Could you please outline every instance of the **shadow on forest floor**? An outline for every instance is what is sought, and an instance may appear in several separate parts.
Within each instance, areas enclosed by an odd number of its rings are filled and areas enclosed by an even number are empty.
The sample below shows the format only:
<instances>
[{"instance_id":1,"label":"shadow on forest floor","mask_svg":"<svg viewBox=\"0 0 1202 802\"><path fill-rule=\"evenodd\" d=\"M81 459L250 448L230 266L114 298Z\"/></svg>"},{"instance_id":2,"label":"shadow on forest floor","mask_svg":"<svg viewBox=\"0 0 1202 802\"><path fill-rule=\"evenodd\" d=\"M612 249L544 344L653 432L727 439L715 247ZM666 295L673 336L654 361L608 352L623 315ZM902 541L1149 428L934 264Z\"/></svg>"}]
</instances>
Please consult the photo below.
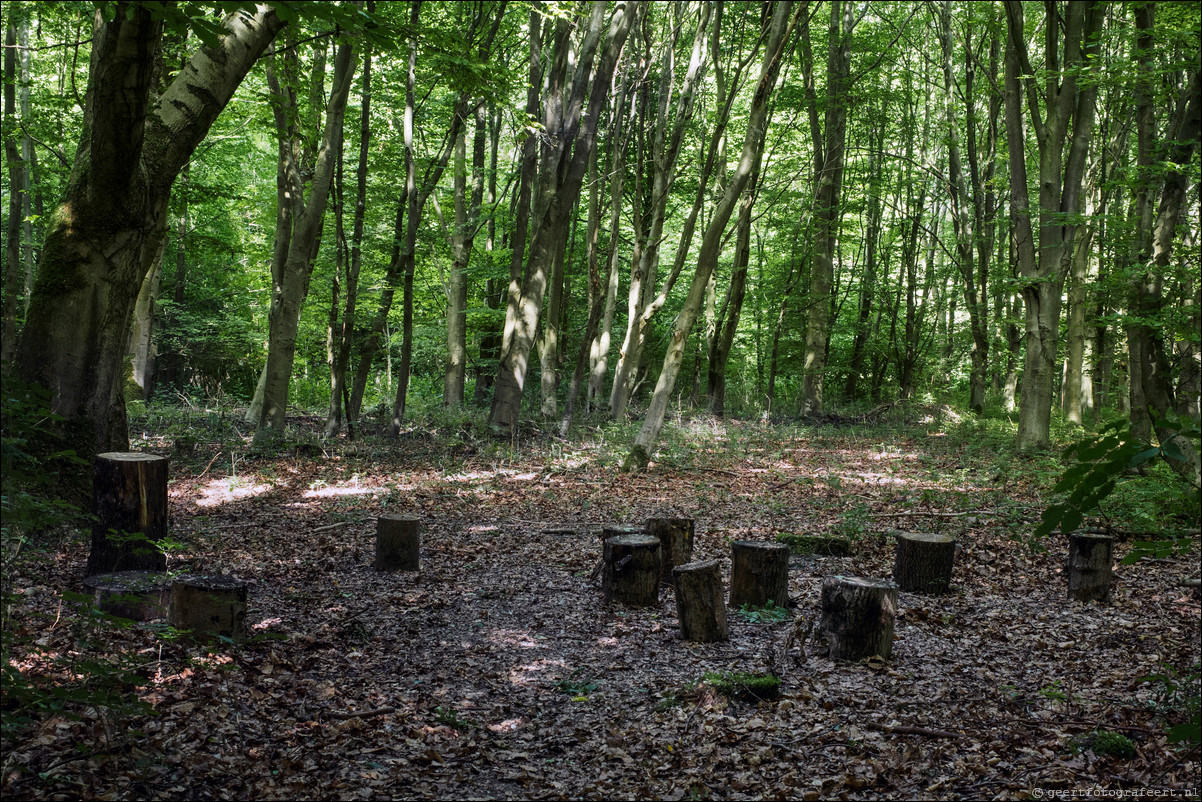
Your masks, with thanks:
<instances>
[{"instance_id":1,"label":"shadow on forest floor","mask_svg":"<svg viewBox=\"0 0 1202 802\"><path fill-rule=\"evenodd\" d=\"M87 547L75 544L18 581L32 651L16 657L27 675L47 671L53 654L140 654L146 679L136 692L155 711L116 718L92 708L45 715L6 751L1 788L6 798L346 798L1020 798L1037 789L1187 788L1198 780L1199 752L1184 754L1165 742L1164 724L1178 721L1165 687L1140 678L1187 669L1199 660L1199 605L1175 584L1197 565L1198 553L1120 567L1109 606L1067 602L1060 539L1040 554L1019 541L1038 519L1057 460L1015 456L988 433L918 416L906 423L807 428L698 419L674 426L650 471L633 477L616 472L625 433L594 426L573 440L527 437L515 448L455 427L386 446L368 438L256 456L239 443L199 441L171 468L172 535L181 545L168 568L227 572L250 582L250 640L206 648L157 637L149 627L87 631L59 601L62 589L78 591ZM729 581L730 541L833 531L854 538L851 557L794 557L788 586L796 618L810 621L818 610L820 580L829 573L887 578L893 569L892 530L954 533L960 544L951 594L939 598L902 593L892 658L883 668L779 652L792 623L731 612L728 643L682 643L671 589L651 608L607 607L589 576L600 555L597 529L603 522L638 523L655 514L696 518L695 559L720 559ZM379 574L372 568L375 519L382 512L413 514L422 520L421 571ZM780 699L755 705L723 699L702 681L707 672L767 670L784 666ZM1130 758L1095 753L1087 737L1100 729L1127 736L1136 748ZM168 453L170 437L143 429L143 449Z\"/></svg>"}]
</instances>

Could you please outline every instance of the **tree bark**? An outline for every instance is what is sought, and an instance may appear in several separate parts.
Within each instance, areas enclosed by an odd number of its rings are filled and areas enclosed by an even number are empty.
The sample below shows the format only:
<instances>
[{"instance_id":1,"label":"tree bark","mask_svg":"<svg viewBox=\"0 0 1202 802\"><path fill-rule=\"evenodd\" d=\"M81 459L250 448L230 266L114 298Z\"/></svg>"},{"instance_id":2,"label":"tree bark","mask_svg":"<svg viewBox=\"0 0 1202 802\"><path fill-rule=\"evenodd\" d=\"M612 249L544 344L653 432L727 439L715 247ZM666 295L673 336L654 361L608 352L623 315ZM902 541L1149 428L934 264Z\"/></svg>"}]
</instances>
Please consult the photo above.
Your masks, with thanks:
<instances>
[{"instance_id":1,"label":"tree bark","mask_svg":"<svg viewBox=\"0 0 1202 802\"><path fill-rule=\"evenodd\" d=\"M1089 2L1067 4L1062 21L1057 5L1047 5L1045 55L1047 71L1042 114L1027 50L1021 2L1009 0L1005 3L1008 31L1004 94L1011 177L1010 215L1013 221L1026 322L1026 346L1017 439L1019 448L1042 448L1050 443L1050 426L1063 286L1071 258L1084 169L1094 125L1097 83L1087 78L1096 68L1104 4ZM1027 94L1028 114L1039 156L1039 213L1038 254L1031 216L1026 163L1026 136L1021 105L1023 91Z\"/></svg>"},{"instance_id":2,"label":"tree bark","mask_svg":"<svg viewBox=\"0 0 1202 802\"><path fill-rule=\"evenodd\" d=\"M289 387L294 359L301 309L307 294L314 263L321 239L326 207L343 138L344 115L357 59L357 47L351 44L341 44L335 58L333 83L325 110L325 122L313 167L313 180L306 200L297 180L288 181L294 193L291 227L286 254L278 275L273 275L272 305L269 314L270 334L263 395L263 409L257 426L256 438L271 432L282 432L286 424ZM291 95L292 105L280 109L281 119L296 116L295 95ZM286 135L287 128L280 130L282 137ZM287 99L276 94L282 103Z\"/></svg>"},{"instance_id":3,"label":"tree bark","mask_svg":"<svg viewBox=\"0 0 1202 802\"><path fill-rule=\"evenodd\" d=\"M841 216L841 195L846 141L850 86L850 40L855 17L852 3L832 2L828 32L827 96L824 127L819 127L812 87L810 83L811 131L815 146L814 159L817 184L813 212L815 236L806 332L801 410L803 416L822 412L830 319L831 291ZM803 31L804 51L809 54L808 25ZM807 75L812 74L812 65L806 64Z\"/></svg>"},{"instance_id":4,"label":"tree bark","mask_svg":"<svg viewBox=\"0 0 1202 802\"><path fill-rule=\"evenodd\" d=\"M899 588L904 591L930 594L949 593L957 544L951 536L932 533L902 533L897 536L897 545L893 577Z\"/></svg>"},{"instance_id":5,"label":"tree bark","mask_svg":"<svg viewBox=\"0 0 1202 802\"><path fill-rule=\"evenodd\" d=\"M168 518L167 485L168 459L156 455L124 452L110 452L97 455L93 467L94 502L93 511L96 517L92 532L92 544L84 576L130 570L164 571L167 559L159 543L167 536Z\"/></svg>"},{"instance_id":6,"label":"tree bark","mask_svg":"<svg viewBox=\"0 0 1202 802\"><path fill-rule=\"evenodd\" d=\"M16 59L17 29L11 18L6 27L3 63L3 93L4 149L9 175L8 192L9 196L5 254L2 345L0 345L0 360L7 366L14 355L17 343L17 313L22 274L21 256L22 214L26 196L25 183L25 162L17 145L15 116L16 96Z\"/></svg>"},{"instance_id":7,"label":"tree bark","mask_svg":"<svg viewBox=\"0 0 1202 802\"><path fill-rule=\"evenodd\" d=\"M788 569L789 547L782 543L754 541L733 541L732 546L732 562L730 603L732 607L744 606L763 607L772 603L778 608L784 608L789 604L788 587Z\"/></svg>"},{"instance_id":8,"label":"tree bark","mask_svg":"<svg viewBox=\"0 0 1202 802\"><path fill-rule=\"evenodd\" d=\"M676 566L672 569L678 617L682 640L694 642L715 642L728 640L728 626L724 593L719 561L713 560L704 562L688 563Z\"/></svg>"},{"instance_id":9,"label":"tree bark","mask_svg":"<svg viewBox=\"0 0 1202 802\"><path fill-rule=\"evenodd\" d=\"M855 577L829 576L823 580L821 595L821 618L817 627L819 636L828 639L830 659L852 662L878 657L888 660L891 655L895 618L898 607L898 587L891 582L880 580L868 580Z\"/></svg>"},{"instance_id":10,"label":"tree bark","mask_svg":"<svg viewBox=\"0 0 1202 802\"><path fill-rule=\"evenodd\" d=\"M162 25L144 6L121 2L110 22L96 12L83 133L62 202L50 221L27 321L18 345L17 366L22 379L48 387L52 395L52 411L62 416L81 452L126 448L124 410L115 403L113 388L119 387L132 307L164 233L158 226L173 182L262 51L285 23L265 4L227 16L218 48L201 47L153 105L150 98Z\"/></svg>"},{"instance_id":11,"label":"tree bark","mask_svg":"<svg viewBox=\"0 0 1202 802\"><path fill-rule=\"evenodd\" d=\"M773 91L791 26L792 2L779 2L774 8L773 15L768 23L764 59L749 112L741 157L715 209L707 227L698 253L697 264L689 291L677 319L655 390L640 431L623 466L624 470L642 471L646 468L665 417L669 400L682 364L686 341L699 313L706 287L716 266L724 231L751 173L754 162L764 145L765 129L769 100Z\"/></svg>"},{"instance_id":12,"label":"tree bark","mask_svg":"<svg viewBox=\"0 0 1202 802\"><path fill-rule=\"evenodd\" d=\"M591 150L595 145L596 128L623 45L630 28L632 15L640 12L641 3L615 6L603 47L599 48L604 17L604 5L595 5L585 38L576 54L577 64L570 94L564 100L557 89L546 99L548 131L554 131L557 144L543 153L542 204L528 254L524 279L518 297L511 296L506 318L505 341L490 416L490 425L512 431L517 426L531 347L541 311L549 271L558 248L562 248L569 212L576 203ZM561 71L554 76L550 85L564 87L568 75L567 41L566 32L555 61ZM592 66L599 49L602 53L591 79Z\"/></svg>"}]
</instances>

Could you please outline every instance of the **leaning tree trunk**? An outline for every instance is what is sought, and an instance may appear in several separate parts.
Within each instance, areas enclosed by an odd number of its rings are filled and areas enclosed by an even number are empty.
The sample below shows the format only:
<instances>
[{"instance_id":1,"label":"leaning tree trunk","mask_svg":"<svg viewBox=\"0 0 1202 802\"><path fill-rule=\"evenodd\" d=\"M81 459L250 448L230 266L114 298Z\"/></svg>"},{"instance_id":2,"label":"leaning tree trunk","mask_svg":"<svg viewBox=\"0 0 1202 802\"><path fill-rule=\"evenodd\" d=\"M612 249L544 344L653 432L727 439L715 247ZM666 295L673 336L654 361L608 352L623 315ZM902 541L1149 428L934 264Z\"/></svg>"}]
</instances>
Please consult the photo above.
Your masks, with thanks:
<instances>
[{"instance_id":1,"label":"leaning tree trunk","mask_svg":"<svg viewBox=\"0 0 1202 802\"><path fill-rule=\"evenodd\" d=\"M163 22L140 4L120 3L110 22L97 10L82 138L62 202L49 224L37 280L33 289L28 317L18 345L17 365L21 379L46 386L52 394L51 410L60 415L81 452L126 448L123 405L114 403L114 387L119 386L133 303L165 233L159 225L173 182L258 57L284 23L267 4L231 14L224 22L219 48L201 47L155 102L150 101Z\"/></svg>"},{"instance_id":2,"label":"leaning tree trunk","mask_svg":"<svg viewBox=\"0 0 1202 802\"><path fill-rule=\"evenodd\" d=\"M709 221L698 253L697 264L691 285L671 336L658 381L642 427L623 465L625 471L640 471L646 468L666 414L669 400L682 364L687 339L699 313L706 288L718 260L723 234L743 190L750 177L755 160L763 148L768 104L774 88L787 38L786 32L791 16L792 2L777 3L769 26L764 58L754 97L748 116L744 144L739 162Z\"/></svg>"}]
</instances>

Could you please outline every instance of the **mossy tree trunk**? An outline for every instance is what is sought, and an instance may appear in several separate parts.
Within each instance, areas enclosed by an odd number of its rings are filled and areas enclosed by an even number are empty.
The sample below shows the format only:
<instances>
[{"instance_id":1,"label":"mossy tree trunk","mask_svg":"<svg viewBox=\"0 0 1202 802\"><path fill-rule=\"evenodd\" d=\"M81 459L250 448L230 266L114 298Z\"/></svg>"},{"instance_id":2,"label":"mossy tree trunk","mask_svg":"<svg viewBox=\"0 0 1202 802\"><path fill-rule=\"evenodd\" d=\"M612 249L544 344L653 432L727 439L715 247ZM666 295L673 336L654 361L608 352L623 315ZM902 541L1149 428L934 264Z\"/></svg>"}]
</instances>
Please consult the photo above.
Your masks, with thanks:
<instances>
[{"instance_id":1,"label":"mossy tree trunk","mask_svg":"<svg viewBox=\"0 0 1202 802\"><path fill-rule=\"evenodd\" d=\"M260 54L285 23L265 4L226 17L219 48L200 47L157 100L153 97L163 23L141 4L120 2L110 22L96 11L83 130L61 204L52 216L16 360L21 379L48 387L52 395L52 410L64 418L80 450L90 453L127 448L124 408L118 393L134 302L166 232L160 224L175 179Z\"/></svg>"}]
</instances>

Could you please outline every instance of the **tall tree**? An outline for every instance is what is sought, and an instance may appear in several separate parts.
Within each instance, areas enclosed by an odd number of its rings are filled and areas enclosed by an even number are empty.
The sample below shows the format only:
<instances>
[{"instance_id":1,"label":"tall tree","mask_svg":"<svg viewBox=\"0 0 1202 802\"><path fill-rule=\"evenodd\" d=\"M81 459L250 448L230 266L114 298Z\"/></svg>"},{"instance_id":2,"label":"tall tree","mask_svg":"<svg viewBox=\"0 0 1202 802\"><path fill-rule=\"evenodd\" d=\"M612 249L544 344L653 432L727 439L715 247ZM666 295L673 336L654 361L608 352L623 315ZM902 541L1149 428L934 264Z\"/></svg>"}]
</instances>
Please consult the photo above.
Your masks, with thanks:
<instances>
[{"instance_id":1,"label":"tall tree","mask_svg":"<svg viewBox=\"0 0 1202 802\"><path fill-rule=\"evenodd\" d=\"M1083 175L1094 126L1097 85L1089 76L1096 66L1105 2L1049 2L1045 4L1042 104L1037 76L1028 54L1023 4L1015 0L1005 2L1008 32L1004 92L1011 181L1010 204L1025 312L1026 340L1018 430L1019 448L1042 447L1050 443L1050 424L1063 287L1071 263ZM1038 152L1038 239L1032 223L1026 156L1026 132L1022 103L1025 94L1028 123Z\"/></svg>"},{"instance_id":2,"label":"tall tree","mask_svg":"<svg viewBox=\"0 0 1202 802\"><path fill-rule=\"evenodd\" d=\"M806 87L809 98L811 136L813 144L814 169L817 183L813 213L815 237L810 285L810 302L807 316L802 399L802 414L812 414L822 411L828 344L830 333L831 286L834 274L834 261L838 247L849 100L851 86L850 59L851 33L855 23L853 3L834 0L831 5L828 33L827 85L823 123L819 122L817 99L814 94L813 63L809 42L808 22L803 28L802 40Z\"/></svg>"},{"instance_id":3,"label":"tall tree","mask_svg":"<svg viewBox=\"0 0 1202 802\"><path fill-rule=\"evenodd\" d=\"M578 198L591 150L595 146L596 128L634 14L638 13L640 4L629 0L615 5L602 43L602 29L605 25L605 3L594 3L584 37L578 48L572 48L561 20L548 88L544 101L544 128L549 136L542 146L539 195L541 203L529 249L524 277L518 297L511 295L506 317L505 338L490 416L490 425L512 430L517 425L529 357L551 267L559 249L564 247L568 217Z\"/></svg>"},{"instance_id":4,"label":"tall tree","mask_svg":"<svg viewBox=\"0 0 1202 802\"><path fill-rule=\"evenodd\" d=\"M652 399L640 430L624 463L624 471L640 471L645 469L659 434L683 359L687 339L700 311L706 289L717 262L725 229L750 178L757 158L764 146L769 105L793 23L793 2L778 0L766 22L763 62L748 113L742 152L707 225L698 253L696 267L688 293L677 319ZM804 14L805 3L799 13Z\"/></svg>"},{"instance_id":5,"label":"tall tree","mask_svg":"<svg viewBox=\"0 0 1202 802\"><path fill-rule=\"evenodd\" d=\"M266 4L232 13L223 22L213 46L203 45L157 100L151 98L163 21L140 3L119 2L111 19L96 11L82 134L63 198L49 224L27 321L18 344L17 367L24 380L42 384L52 392L52 410L63 417L83 450L123 450L127 448L120 378L133 305L165 232L160 224L173 182L258 57L285 23Z\"/></svg>"},{"instance_id":6,"label":"tall tree","mask_svg":"<svg viewBox=\"0 0 1202 802\"><path fill-rule=\"evenodd\" d=\"M277 228L272 280L273 285L267 362L264 371L262 411L257 424L257 435L284 429L301 308L306 296L324 225L325 211L342 142L345 111L357 60L357 46L348 41L339 45L335 58L332 85L325 111L325 119L312 166L312 181L306 198L301 179L302 161L298 158L299 118L295 92L273 81L282 166L285 182L283 202L291 206L287 228ZM320 97L320 81L315 71L311 102Z\"/></svg>"}]
</instances>

